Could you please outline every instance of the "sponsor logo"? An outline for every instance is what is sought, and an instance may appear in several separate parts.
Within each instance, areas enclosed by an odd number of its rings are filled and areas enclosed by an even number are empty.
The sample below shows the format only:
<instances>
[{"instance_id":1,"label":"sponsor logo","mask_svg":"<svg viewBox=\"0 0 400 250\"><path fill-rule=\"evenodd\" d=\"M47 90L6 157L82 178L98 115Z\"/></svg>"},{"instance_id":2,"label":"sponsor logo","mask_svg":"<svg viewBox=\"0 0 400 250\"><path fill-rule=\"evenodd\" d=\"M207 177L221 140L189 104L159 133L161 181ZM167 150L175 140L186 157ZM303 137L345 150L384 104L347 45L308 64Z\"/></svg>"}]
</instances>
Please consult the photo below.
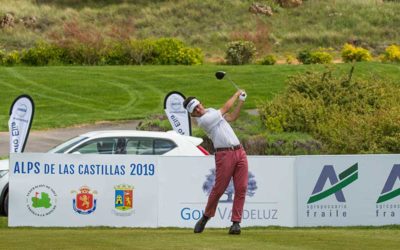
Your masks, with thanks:
<instances>
[{"instance_id":1,"label":"sponsor logo","mask_svg":"<svg viewBox=\"0 0 400 250\"><path fill-rule=\"evenodd\" d=\"M376 203L380 203L388 201L400 195L400 187L394 190L394 186L396 182L399 178L400 181L400 164L395 164L392 169L381 192L381 194Z\"/></svg>"},{"instance_id":2,"label":"sponsor logo","mask_svg":"<svg viewBox=\"0 0 400 250\"><path fill-rule=\"evenodd\" d=\"M343 218L347 216L347 209L346 200L343 192L343 188L347 187L358 179L358 163L356 163L349 167L337 175L335 170L332 165L325 165L322 170L314 188L311 195L308 200L307 204L306 215L307 218L337 218L341 217ZM334 195L337 203L333 202L323 202L323 200L332 195ZM330 187L324 189L325 185L329 179Z\"/></svg>"},{"instance_id":3,"label":"sponsor logo","mask_svg":"<svg viewBox=\"0 0 400 250\"><path fill-rule=\"evenodd\" d=\"M256 208L252 208L248 209L243 209L242 220L278 220L278 209ZM204 210L197 209L195 208L185 207L180 210L181 219L186 220L199 220L204 213ZM230 221L232 214L232 210L226 207L218 207L216 211L216 217L222 220Z\"/></svg>"},{"instance_id":4,"label":"sponsor logo","mask_svg":"<svg viewBox=\"0 0 400 250\"><path fill-rule=\"evenodd\" d=\"M398 184L396 189L395 187L400 179L400 164L394 164L390 173L386 181L379 197L376 203L376 217L385 217L389 218L398 216L400 213L400 203L395 198L400 195L400 188Z\"/></svg>"},{"instance_id":5,"label":"sponsor logo","mask_svg":"<svg viewBox=\"0 0 400 250\"><path fill-rule=\"evenodd\" d=\"M57 194L52 187L42 184L33 187L27 192L26 199L27 207L30 212L36 216L45 216L49 215L54 212L57 206Z\"/></svg>"},{"instance_id":6,"label":"sponsor logo","mask_svg":"<svg viewBox=\"0 0 400 250\"><path fill-rule=\"evenodd\" d=\"M24 104L20 104L17 108L16 114L20 117L22 118L26 115L27 111L28 110L26 105Z\"/></svg>"},{"instance_id":7,"label":"sponsor logo","mask_svg":"<svg viewBox=\"0 0 400 250\"><path fill-rule=\"evenodd\" d=\"M174 97L174 99L173 97L170 103L171 110L177 111L183 109L183 105L181 100L178 98Z\"/></svg>"},{"instance_id":8,"label":"sponsor logo","mask_svg":"<svg viewBox=\"0 0 400 250\"><path fill-rule=\"evenodd\" d=\"M114 203L114 207L115 209L113 211L115 215L120 216L128 216L132 214L133 212L133 208L134 202L133 204L134 192L134 187L129 185L123 184L122 185L118 185L114 187L115 191Z\"/></svg>"},{"instance_id":9,"label":"sponsor logo","mask_svg":"<svg viewBox=\"0 0 400 250\"><path fill-rule=\"evenodd\" d=\"M307 203L310 204L321 200L333 194L334 194L338 202L346 202L342 189L347 186L354 182L354 181L358 179L358 164L356 163L339 174L339 181L335 171L332 165L325 165L320 175L312 193L312 195L309 199ZM331 187L323 191L323 189L328 179L331 183Z\"/></svg>"},{"instance_id":10,"label":"sponsor logo","mask_svg":"<svg viewBox=\"0 0 400 250\"><path fill-rule=\"evenodd\" d=\"M246 206L243 210L242 216L242 220L247 221L256 221L260 224L260 221L269 221L278 219L279 210L276 206L278 202L248 201L246 199ZM230 221L232 217L232 211L231 204L234 200L234 187L232 179L219 201L220 205L217 207L215 215L219 220L226 221ZM180 210L180 216L183 221L193 220L198 220L203 215L205 202L182 202L181 204L185 205ZM216 174L215 169L210 169L210 173L206 175L206 179L203 184L202 189L205 194L209 196L215 183ZM252 197L256 194L257 186L257 182L254 174L250 172L248 174L248 186L246 194L247 196Z\"/></svg>"},{"instance_id":11,"label":"sponsor logo","mask_svg":"<svg viewBox=\"0 0 400 250\"><path fill-rule=\"evenodd\" d=\"M215 169L210 169L210 174L206 175L206 179L202 187L203 191L209 196L215 183ZM229 184L224 193L225 197L224 198L220 198L219 202L224 203L232 203L234 199L234 189L233 180L231 179ZM255 175L253 174L249 171L248 174L248 185L246 195L250 197L254 196L255 192L257 189L257 183L255 179Z\"/></svg>"},{"instance_id":12,"label":"sponsor logo","mask_svg":"<svg viewBox=\"0 0 400 250\"><path fill-rule=\"evenodd\" d=\"M79 188L79 192L74 190L70 192L76 194L76 195L73 199L73 207L74 211L78 213L78 214L87 215L95 211L96 207L97 199L95 199L95 195L98 194L96 190L91 191L91 189L87 186L83 186Z\"/></svg>"}]
</instances>

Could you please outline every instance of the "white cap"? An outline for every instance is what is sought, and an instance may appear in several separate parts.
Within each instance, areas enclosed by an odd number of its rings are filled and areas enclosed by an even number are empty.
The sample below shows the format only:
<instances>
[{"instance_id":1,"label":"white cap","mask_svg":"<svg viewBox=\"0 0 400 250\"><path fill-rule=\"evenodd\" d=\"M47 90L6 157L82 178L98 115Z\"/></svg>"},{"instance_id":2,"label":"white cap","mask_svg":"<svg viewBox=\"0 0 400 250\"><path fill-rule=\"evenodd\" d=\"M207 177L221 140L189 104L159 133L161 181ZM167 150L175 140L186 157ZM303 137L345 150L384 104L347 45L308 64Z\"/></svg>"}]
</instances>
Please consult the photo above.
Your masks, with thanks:
<instances>
[{"instance_id":1,"label":"white cap","mask_svg":"<svg viewBox=\"0 0 400 250\"><path fill-rule=\"evenodd\" d=\"M196 106L200 104L200 102L196 99L195 98L191 100L186 107L187 111L190 113L192 113L196 107Z\"/></svg>"}]
</instances>

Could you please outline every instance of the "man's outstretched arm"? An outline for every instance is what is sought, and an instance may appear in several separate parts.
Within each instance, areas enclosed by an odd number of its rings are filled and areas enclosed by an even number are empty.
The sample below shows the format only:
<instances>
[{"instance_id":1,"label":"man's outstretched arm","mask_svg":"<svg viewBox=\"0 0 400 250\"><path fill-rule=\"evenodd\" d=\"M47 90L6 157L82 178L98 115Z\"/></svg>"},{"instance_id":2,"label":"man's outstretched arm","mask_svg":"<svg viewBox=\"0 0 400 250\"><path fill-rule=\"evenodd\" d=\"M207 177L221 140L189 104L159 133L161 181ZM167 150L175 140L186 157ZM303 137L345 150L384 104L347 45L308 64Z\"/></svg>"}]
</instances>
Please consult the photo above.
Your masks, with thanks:
<instances>
[{"instance_id":1,"label":"man's outstretched arm","mask_svg":"<svg viewBox=\"0 0 400 250\"><path fill-rule=\"evenodd\" d=\"M231 109L235 102L238 98L242 91L240 90L238 90L223 106L220 110L222 115L226 114Z\"/></svg>"},{"instance_id":2,"label":"man's outstretched arm","mask_svg":"<svg viewBox=\"0 0 400 250\"><path fill-rule=\"evenodd\" d=\"M228 122L233 121L234 121L239 117L241 108L243 105L244 101L240 100L239 100L237 105L232 113L228 113L229 111L233 106L235 102L238 98L244 91L242 90L238 90L224 105L220 110L222 115L226 114L225 115L225 118Z\"/></svg>"}]
</instances>

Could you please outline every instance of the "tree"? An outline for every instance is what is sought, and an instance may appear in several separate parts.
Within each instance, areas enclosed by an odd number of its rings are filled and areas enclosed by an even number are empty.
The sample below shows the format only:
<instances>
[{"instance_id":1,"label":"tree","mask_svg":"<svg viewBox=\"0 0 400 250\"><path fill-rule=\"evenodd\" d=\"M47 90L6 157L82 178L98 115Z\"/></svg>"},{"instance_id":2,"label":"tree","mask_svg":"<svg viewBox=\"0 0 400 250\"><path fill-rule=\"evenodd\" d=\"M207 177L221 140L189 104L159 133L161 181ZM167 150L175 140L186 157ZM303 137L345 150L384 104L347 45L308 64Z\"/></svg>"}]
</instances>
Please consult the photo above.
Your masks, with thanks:
<instances>
[{"instance_id":1,"label":"tree","mask_svg":"<svg viewBox=\"0 0 400 250\"><path fill-rule=\"evenodd\" d=\"M206 176L206 180L203 184L202 190L208 195L210 195L212 189L215 183L215 169L210 169L210 174ZM250 171L248 174L248 187L246 195L250 197L251 197L255 194L255 190L257 190L257 185L254 174L253 175ZM226 200L220 200L220 202L233 202L234 190L233 180L231 179L227 188L224 193L224 194L228 196Z\"/></svg>"}]
</instances>

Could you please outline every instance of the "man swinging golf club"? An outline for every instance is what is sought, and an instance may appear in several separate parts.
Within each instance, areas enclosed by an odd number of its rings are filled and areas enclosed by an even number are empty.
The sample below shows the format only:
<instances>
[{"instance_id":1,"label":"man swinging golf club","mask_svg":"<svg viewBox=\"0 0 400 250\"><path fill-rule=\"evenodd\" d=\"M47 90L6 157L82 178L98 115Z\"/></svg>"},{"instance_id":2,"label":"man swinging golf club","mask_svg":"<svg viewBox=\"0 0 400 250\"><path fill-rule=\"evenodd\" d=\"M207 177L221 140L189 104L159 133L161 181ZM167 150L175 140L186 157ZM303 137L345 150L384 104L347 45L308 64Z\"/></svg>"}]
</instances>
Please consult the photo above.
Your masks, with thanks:
<instances>
[{"instance_id":1,"label":"man swinging golf club","mask_svg":"<svg viewBox=\"0 0 400 250\"><path fill-rule=\"evenodd\" d=\"M243 90L239 90L218 110L211 108L205 109L201 102L194 97L188 97L183 104L193 118L195 117L199 126L206 131L208 137L212 140L215 151L216 174L215 183L209 196L204 214L196 224L194 229L194 233L202 233L208 220L215 215L216 209L220 198L224 193L232 177L235 191L231 219L233 223L229 230L229 234L240 234L241 231L240 226L248 183L248 164L246 154L237 137L228 122L235 121L239 116L240 111L247 96ZM238 101L232 112L229 112L237 100Z\"/></svg>"}]
</instances>

